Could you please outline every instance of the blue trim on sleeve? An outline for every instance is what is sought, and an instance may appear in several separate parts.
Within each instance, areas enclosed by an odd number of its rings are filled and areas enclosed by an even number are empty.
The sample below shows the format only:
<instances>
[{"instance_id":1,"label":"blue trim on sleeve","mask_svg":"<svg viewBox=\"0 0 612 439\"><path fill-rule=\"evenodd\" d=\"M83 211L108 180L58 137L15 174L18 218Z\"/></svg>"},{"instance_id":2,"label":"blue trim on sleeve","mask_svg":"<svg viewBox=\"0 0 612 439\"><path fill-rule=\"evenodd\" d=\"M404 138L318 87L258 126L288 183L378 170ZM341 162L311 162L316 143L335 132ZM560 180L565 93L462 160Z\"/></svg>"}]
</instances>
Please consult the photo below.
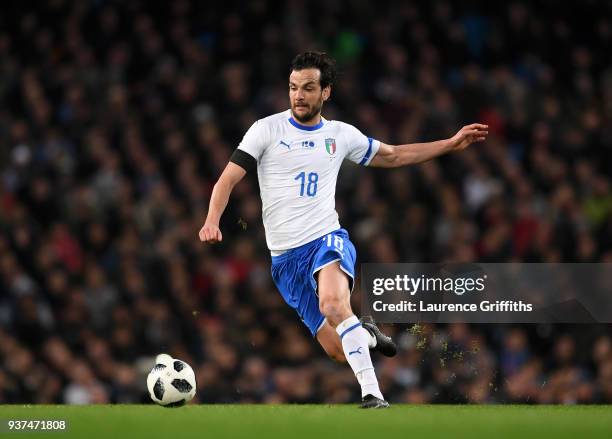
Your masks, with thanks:
<instances>
[{"instance_id":1,"label":"blue trim on sleeve","mask_svg":"<svg viewBox=\"0 0 612 439\"><path fill-rule=\"evenodd\" d=\"M319 129L324 125L322 117L318 124L314 126L308 126L298 123L292 116L287 120L295 127L299 129L309 131L313 131Z\"/></svg>"},{"instance_id":2,"label":"blue trim on sleeve","mask_svg":"<svg viewBox=\"0 0 612 439\"><path fill-rule=\"evenodd\" d=\"M372 152L372 148L373 140L371 137L368 137L369 146L367 151L363 158L359 164L361 165L365 165L368 161Z\"/></svg>"},{"instance_id":3,"label":"blue trim on sleeve","mask_svg":"<svg viewBox=\"0 0 612 439\"><path fill-rule=\"evenodd\" d=\"M348 328L341 333L340 336L341 339L349 332L358 327L361 327L361 323L359 322Z\"/></svg>"}]
</instances>

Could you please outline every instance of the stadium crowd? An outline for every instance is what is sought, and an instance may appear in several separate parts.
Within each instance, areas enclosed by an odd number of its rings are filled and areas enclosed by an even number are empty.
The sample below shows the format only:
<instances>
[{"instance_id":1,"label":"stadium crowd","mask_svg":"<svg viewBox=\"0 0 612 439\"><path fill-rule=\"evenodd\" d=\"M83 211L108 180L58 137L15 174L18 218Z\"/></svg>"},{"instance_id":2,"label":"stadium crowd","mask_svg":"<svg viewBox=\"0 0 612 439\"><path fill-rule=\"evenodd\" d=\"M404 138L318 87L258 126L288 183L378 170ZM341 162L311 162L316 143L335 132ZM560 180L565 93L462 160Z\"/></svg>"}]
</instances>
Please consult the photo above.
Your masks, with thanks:
<instances>
[{"instance_id":1,"label":"stadium crowd","mask_svg":"<svg viewBox=\"0 0 612 439\"><path fill-rule=\"evenodd\" d=\"M148 401L144 377L156 353L167 352L191 363L197 375L199 402L356 402L360 397L350 368L331 362L275 289L271 279L256 178L251 175L236 188L222 221L223 243L210 247L197 240L213 185L244 132L256 119L288 108L287 86L288 64L295 54L306 49L324 49L336 57L342 72L323 116L352 123L371 136L391 144L450 137L463 123L487 122L491 135L485 144L419 166L389 171L345 165L337 186L337 211L356 244L359 261L612 262L612 68L608 51L612 44L612 5L607 1L585 0L579 6L545 0L508 2L501 5L482 2L384 2L322 0L193 2L91 1L50 0L29 9L25 2L2 5L0 32L0 403L123 403ZM612 402L612 331L610 325L425 325L385 326L397 338L402 351L393 359L374 358L384 394L393 402L468 402L585 403ZM353 296L358 310L360 291Z\"/></svg>"}]
</instances>

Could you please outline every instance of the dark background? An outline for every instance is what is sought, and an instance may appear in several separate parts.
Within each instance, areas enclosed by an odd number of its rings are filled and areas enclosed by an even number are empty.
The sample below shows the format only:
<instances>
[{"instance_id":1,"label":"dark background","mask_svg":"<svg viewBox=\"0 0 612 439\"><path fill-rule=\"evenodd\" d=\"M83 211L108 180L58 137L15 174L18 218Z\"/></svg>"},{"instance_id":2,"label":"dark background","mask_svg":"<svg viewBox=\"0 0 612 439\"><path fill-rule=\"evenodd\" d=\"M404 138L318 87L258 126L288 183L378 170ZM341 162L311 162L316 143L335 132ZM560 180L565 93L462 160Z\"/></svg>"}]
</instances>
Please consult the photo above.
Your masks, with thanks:
<instances>
[{"instance_id":1,"label":"dark background","mask_svg":"<svg viewBox=\"0 0 612 439\"><path fill-rule=\"evenodd\" d=\"M417 2L265 1L239 2L63 1L4 3L0 15L0 394L1 403L91 403L147 401L144 377L154 355L165 351L194 365L200 402L356 402L360 394L350 367L330 362L272 285L262 225L257 181L252 175L236 188L222 222L223 244L208 247L196 238L205 216L211 189L244 132L256 119L288 108L288 65L298 51L324 49L337 58L341 73L323 116L355 124L362 132L388 143L427 141L452 136L464 123L481 122L490 125L489 139L462 152L418 166L394 170L363 169L346 164L337 187L337 209L358 250L360 262L612 262L612 67L612 7L610 1ZM574 403L612 402L612 346L610 325L454 325L387 326L401 345L396 359L374 358L383 391L392 402L491 402Z\"/></svg>"}]
</instances>

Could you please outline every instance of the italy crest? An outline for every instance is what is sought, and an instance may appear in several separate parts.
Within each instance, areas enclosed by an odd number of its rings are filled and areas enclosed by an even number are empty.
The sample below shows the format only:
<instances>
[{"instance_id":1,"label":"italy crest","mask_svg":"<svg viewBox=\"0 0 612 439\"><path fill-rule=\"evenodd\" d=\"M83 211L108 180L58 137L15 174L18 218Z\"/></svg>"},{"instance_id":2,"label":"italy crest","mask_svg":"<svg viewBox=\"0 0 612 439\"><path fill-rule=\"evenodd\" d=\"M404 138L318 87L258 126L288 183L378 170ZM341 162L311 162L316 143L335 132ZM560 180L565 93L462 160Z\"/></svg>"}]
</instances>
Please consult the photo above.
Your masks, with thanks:
<instances>
[{"instance_id":1,"label":"italy crest","mask_svg":"<svg viewBox=\"0 0 612 439\"><path fill-rule=\"evenodd\" d=\"M334 155L336 151L336 143L334 138L328 138L326 139L325 140L325 144L326 150L330 155Z\"/></svg>"}]
</instances>

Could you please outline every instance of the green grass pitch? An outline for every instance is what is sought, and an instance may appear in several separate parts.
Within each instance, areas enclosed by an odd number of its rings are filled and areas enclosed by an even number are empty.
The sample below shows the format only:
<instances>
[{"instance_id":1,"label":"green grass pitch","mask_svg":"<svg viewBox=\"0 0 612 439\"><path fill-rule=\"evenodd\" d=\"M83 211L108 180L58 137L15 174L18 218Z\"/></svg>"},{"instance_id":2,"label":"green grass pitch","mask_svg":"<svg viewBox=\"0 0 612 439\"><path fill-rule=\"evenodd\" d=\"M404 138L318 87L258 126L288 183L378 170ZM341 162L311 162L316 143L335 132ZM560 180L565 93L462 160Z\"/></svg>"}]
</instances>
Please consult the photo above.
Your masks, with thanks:
<instances>
[{"instance_id":1,"label":"green grass pitch","mask_svg":"<svg viewBox=\"0 0 612 439\"><path fill-rule=\"evenodd\" d=\"M385 410L361 410L352 405L189 405L181 408L169 409L151 405L63 406L44 406L0 405L1 436L19 438L32 437L117 438L180 438L184 437L213 438L318 439L330 437L344 439L361 437L380 438L393 438L458 437L499 439L503 437L571 438L612 437L612 406L527 406L505 405L469 406L429 405L397 405ZM68 421L68 432L56 432L20 433L7 431L8 419L62 419Z\"/></svg>"}]
</instances>

